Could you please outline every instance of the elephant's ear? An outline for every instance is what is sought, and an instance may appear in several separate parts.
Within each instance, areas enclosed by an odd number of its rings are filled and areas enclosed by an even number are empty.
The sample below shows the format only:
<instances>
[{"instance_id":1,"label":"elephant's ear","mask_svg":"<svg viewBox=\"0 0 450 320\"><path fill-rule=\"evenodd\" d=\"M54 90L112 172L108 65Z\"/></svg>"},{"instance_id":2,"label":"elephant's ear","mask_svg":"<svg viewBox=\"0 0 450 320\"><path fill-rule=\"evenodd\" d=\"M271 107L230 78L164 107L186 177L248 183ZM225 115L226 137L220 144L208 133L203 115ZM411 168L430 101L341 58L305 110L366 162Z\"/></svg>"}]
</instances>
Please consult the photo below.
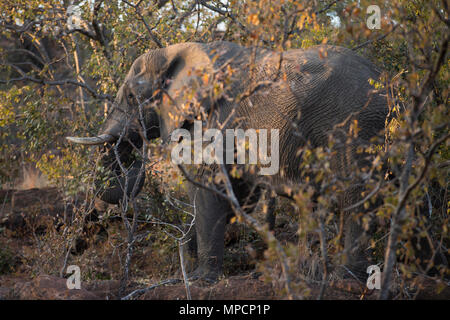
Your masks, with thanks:
<instances>
[{"instance_id":1,"label":"elephant's ear","mask_svg":"<svg viewBox=\"0 0 450 320\"><path fill-rule=\"evenodd\" d=\"M155 75L158 82L159 88L166 90L168 89L171 83L183 69L185 66L185 62L183 57L179 54L170 54L172 55L167 55L159 58L162 60L160 63L156 63L158 70Z\"/></svg>"},{"instance_id":2,"label":"elephant's ear","mask_svg":"<svg viewBox=\"0 0 450 320\"><path fill-rule=\"evenodd\" d=\"M205 111L209 111L210 107L210 103L203 102L203 96L209 96L206 94L200 94L203 89L210 87L204 82L207 78L209 82L213 79L210 75L212 72L211 60L201 45L191 43L178 45L167 48L166 60L164 66L161 70L159 78L161 79L163 88L167 94L163 96L162 108L160 109L161 127L161 135L167 137L175 130L181 128L187 129L196 117L197 110L190 109L193 99L198 100ZM205 73L209 74L205 78Z\"/></svg>"},{"instance_id":3,"label":"elephant's ear","mask_svg":"<svg viewBox=\"0 0 450 320\"><path fill-rule=\"evenodd\" d=\"M160 78L164 81L171 80L173 80L176 76L185 66L185 62L183 58L179 55L178 54L167 60L166 65ZM167 87L169 85L166 83L163 84Z\"/></svg>"},{"instance_id":4,"label":"elephant's ear","mask_svg":"<svg viewBox=\"0 0 450 320\"><path fill-rule=\"evenodd\" d=\"M149 98L159 89L167 90L172 80L183 67L183 60L180 55L166 56L161 49L156 52L152 52L148 53L148 56L143 59L143 64L131 69L135 72L128 78L128 87L136 94L143 98Z\"/></svg>"}]
</instances>

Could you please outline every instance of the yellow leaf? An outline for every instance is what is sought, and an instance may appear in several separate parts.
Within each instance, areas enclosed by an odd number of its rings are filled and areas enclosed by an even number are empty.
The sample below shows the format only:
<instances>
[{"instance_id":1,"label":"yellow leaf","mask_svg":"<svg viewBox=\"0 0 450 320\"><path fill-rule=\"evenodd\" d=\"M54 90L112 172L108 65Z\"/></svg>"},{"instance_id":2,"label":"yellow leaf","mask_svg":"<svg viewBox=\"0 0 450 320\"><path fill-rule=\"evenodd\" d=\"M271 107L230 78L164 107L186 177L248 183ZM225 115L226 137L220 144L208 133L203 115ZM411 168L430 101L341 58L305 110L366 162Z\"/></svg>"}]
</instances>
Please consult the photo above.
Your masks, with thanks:
<instances>
[{"instance_id":1,"label":"yellow leaf","mask_svg":"<svg viewBox=\"0 0 450 320\"><path fill-rule=\"evenodd\" d=\"M257 14L252 14L247 18L248 22L256 26L259 25L260 22Z\"/></svg>"},{"instance_id":2,"label":"yellow leaf","mask_svg":"<svg viewBox=\"0 0 450 320\"><path fill-rule=\"evenodd\" d=\"M301 31L303 29L306 18L307 20L307 15L302 15L298 23L297 24L297 25Z\"/></svg>"},{"instance_id":3,"label":"yellow leaf","mask_svg":"<svg viewBox=\"0 0 450 320\"><path fill-rule=\"evenodd\" d=\"M203 83L206 85L208 82L209 78L208 74L205 73L202 78L203 79Z\"/></svg>"}]
</instances>

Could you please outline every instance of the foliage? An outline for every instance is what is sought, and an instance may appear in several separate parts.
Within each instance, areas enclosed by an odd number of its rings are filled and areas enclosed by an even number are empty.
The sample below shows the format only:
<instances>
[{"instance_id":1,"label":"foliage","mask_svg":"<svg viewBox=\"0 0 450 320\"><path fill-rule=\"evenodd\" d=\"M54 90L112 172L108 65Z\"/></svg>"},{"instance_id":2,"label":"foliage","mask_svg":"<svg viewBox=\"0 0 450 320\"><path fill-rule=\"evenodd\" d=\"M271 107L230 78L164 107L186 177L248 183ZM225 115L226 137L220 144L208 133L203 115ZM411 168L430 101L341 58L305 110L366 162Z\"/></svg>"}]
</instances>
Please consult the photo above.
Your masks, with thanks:
<instances>
[{"instance_id":1,"label":"foliage","mask_svg":"<svg viewBox=\"0 0 450 320\"><path fill-rule=\"evenodd\" d=\"M2 247L0 250L0 275L9 273L14 271L14 257L8 247Z\"/></svg>"},{"instance_id":2,"label":"foliage","mask_svg":"<svg viewBox=\"0 0 450 320\"><path fill-rule=\"evenodd\" d=\"M374 222L378 226L371 243L374 264L387 263L389 247L384 241L389 237L400 263L398 268L406 280L434 269L436 277L449 276L448 264L436 265L423 250L423 242L427 242L432 256L450 254L448 197L449 165L449 115L448 104L450 63L447 57L448 37L448 9L446 1L431 0L355 1L270 0L186 1L182 0L164 1L73 1L41 0L35 1L7 0L0 3L0 186L11 186L18 178L24 163L34 163L56 185L71 195L92 192L93 178L90 174L96 156L93 151L65 143L64 136L96 134L127 71L136 57L149 50L181 42L225 40L248 46L265 46L279 51L328 43L352 48L378 65L385 73L383 79L376 79L370 84L388 94L393 118L386 122L388 130L384 140L375 142L380 147L375 150L360 150L372 155L370 170L354 168L354 180L339 180L330 168L331 148L305 149L302 167L305 183L294 190L288 190L295 200L293 212L299 222L298 235L306 243L309 234L325 232L327 253L335 262L342 258L342 224L335 208L339 193L350 188L355 180L364 176L361 198L368 197L354 214L368 230ZM147 211L169 223L186 223L168 205L159 193L142 200L150 207ZM374 3L380 6L383 17L380 30L369 30L366 25L366 8ZM302 250L293 250L290 244L285 249L291 266L300 263ZM169 184L168 188L179 197L183 197L182 187ZM410 297L404 285L397 295ZM357 122L349 126L350 131L357 132ZM292 277L299 283L305 279L297 274ZM275 263L269 247L268 262ZM167 230L161 227L157 235L164 234ZM393 224L400 230L393 233ZM390 178L384 176L386 169Z\"/></svg>"}]
</instances>

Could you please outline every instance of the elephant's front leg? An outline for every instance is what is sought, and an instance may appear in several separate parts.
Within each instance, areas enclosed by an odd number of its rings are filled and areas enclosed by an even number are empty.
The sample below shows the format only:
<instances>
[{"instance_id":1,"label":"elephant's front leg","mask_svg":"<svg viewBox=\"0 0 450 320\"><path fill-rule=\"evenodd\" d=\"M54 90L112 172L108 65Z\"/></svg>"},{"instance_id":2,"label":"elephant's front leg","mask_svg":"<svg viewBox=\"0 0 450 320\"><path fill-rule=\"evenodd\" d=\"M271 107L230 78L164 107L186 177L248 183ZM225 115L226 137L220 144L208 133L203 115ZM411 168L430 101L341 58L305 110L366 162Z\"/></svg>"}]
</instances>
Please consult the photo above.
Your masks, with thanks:
<instances>
[{"instance_id":1,"label":"elephant's front leg","mask_svg":"<svg viewBox=\"0 0 450 320\"><path fill-rule=\"evenodd\" d=\"M191 187L190 193L194 204L194 208L196 216L196 223L195 223L197 247L198 267L191 276L194 278L200 278L215 281L223 272L224 238L226 219L227 215L231 213L231 209L229 203L214 193L201 188Z\"/></svg>"}]
</instances>

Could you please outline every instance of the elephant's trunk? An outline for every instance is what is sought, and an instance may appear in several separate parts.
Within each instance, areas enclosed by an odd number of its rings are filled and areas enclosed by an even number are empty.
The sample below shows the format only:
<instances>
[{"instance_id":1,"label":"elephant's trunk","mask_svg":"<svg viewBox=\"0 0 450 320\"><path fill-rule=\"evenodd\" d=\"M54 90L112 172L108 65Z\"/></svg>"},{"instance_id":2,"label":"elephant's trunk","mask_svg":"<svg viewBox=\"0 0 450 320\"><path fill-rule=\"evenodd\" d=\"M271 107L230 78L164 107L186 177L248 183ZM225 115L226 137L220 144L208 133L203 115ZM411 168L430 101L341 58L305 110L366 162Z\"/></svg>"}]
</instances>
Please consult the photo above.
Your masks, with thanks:
<instances>
[{"instance_id":1,"label":"elephant's trunk","mask_svg":"<svg viewBox=\"0 0 450 320\"><path fill-rule=\"evenodd\" d=\"M135 161L128 170L127 178L123 174L119 174L109 178L113 179L112 180L109 187L105 187L98 184L97 188L99 191L98 197L102 200L110 204L118 204L124 198L124 194L125 188L127 189L126 192L128 197L134 197L140 192L143 187L145 180L145 173L143 172L139 178L139 173L141 169L142 165L142 161ZM128 183L126 187L126 181L128 178Z\"/></svg>"},{"instance_id":2,"label":"elephant's trunk","mask_svg":"<svg viewBox=\"0 0 450 320\"><path fill-rule=\"evenodd\" d=\"M99 198L104 201L111 204L118 204L124 197L125 191L128 197L135 197L142 189L145 179L145 172L139 175L142 165L142 161L135 159L132 155L134 147L139 148L142 146L142 140L139 135L135 130L127 130L123 139L118 146L114 147L112 146L118 139L123 131L124 126L122 122L114 119L111 115L105 124L101 134L93 137L66 137L67 140L74 143L86 145L101 145L105 143L109 143L107 153L101 158L101 165L109 170L110 174L106 177L109 182L109 186L105 186L105 179L96 179L96 185L97 193ZM127 169L127 175L123 172L118 163L114 150L115 147L119 148L117 149L122 165Z\"/></svg>"},{"instance_id":3,"label":"elephant's trunk","mask_svg":"<svg viewBox=\"0 0 450 320\"><path fill-rule=\"evenodd\" d=\"M145 172L139 173L145 168L142 168L142 161L138 160L131 156L132 146L126 142L121 142L118 149L122 166L126 168L127 172L125 174L120 167L113 148L110 148L106 154L101 158L101 165L109 170L109 174L107 178L109 181L109 186L105 186L104 179L96 179L96 186L99 198L104 201L111 204L118 204L124 197L125 190L128 197L135 197L142 190L145 180Z\"/></svg>"}]
</instances>

